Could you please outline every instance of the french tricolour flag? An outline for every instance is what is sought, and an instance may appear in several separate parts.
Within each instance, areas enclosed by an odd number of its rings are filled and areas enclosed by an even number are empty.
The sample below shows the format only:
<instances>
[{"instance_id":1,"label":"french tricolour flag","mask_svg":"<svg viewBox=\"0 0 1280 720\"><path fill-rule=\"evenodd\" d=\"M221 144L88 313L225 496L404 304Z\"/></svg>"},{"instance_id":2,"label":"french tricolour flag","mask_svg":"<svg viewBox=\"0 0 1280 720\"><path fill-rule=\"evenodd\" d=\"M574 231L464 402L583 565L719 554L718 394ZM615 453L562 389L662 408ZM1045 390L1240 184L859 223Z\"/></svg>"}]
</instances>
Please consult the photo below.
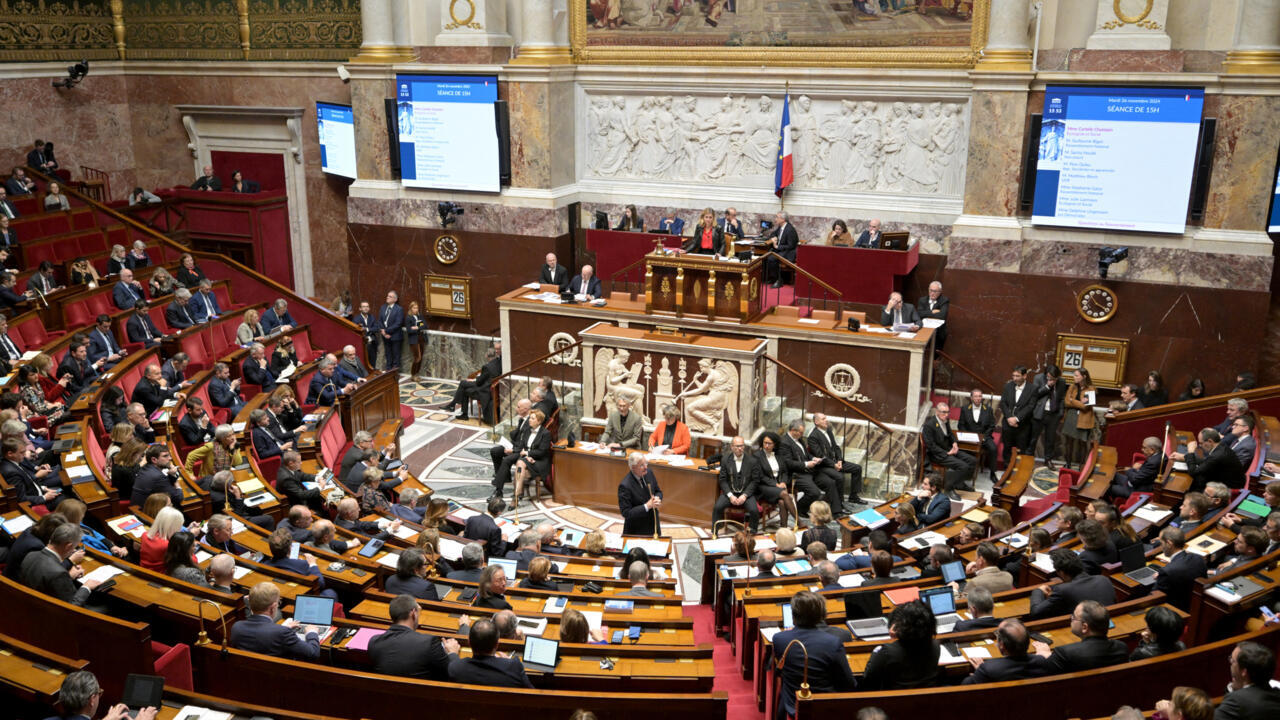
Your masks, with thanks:
<instances>
[{"instance_id":1,"label":"french tricolour flag","mask_svg":"<svg viewBox=\"0 0 1280 720\"><path fill-rule=\"evenodd\" d=\"M778 155L775 173L775 195L780 197L784 189L793 183L793 171L792 142L790 132L789 93L784 96L784 102L778 146Z\"/></svg>"}]
</instances>

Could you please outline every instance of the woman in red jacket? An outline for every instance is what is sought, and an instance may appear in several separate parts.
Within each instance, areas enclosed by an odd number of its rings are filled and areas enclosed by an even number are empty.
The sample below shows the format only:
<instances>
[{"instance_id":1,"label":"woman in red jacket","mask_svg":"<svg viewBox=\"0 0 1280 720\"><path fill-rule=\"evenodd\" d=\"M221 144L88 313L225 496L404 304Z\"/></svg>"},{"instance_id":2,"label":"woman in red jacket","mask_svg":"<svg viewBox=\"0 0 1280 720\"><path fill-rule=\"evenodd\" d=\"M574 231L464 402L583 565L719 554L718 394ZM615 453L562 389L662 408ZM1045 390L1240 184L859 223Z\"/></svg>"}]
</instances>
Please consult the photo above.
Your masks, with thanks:
<instances>
[{"instance_id":1,"label":"woman in red jacket","mask_svg":"<svg viewBox=\"0 0 1280 720\"><path fill-rule=\"evenodd\" d=\"M691 447L691 436L687 425L678 419L678 411L674 405L668 404L662 410L664 419L658 423L649 439L649 447L667 446L664 454L686 455Z\"/></svg>"}]
</instances>

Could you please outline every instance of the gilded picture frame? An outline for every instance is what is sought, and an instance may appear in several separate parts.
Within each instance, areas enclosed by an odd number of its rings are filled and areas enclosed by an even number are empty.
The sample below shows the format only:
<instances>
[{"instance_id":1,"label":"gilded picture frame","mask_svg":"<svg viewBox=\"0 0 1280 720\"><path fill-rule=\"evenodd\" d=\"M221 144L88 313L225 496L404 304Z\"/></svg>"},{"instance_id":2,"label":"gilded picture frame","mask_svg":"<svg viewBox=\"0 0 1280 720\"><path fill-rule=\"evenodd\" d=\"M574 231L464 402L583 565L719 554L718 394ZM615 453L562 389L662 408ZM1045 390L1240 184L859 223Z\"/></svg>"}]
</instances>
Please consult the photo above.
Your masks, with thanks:
<instances>
[{"instance_id":1,"label":"gilded picture frame","mask_svg":"<svg viewBox=\"0 0 1280 720\"><path fill-rule=\"evenodd\" d=\"M987 42L990 0L972 0L971 22L968 45L944 46L886 46L762 44L729 45L723 44L699 44L696 38L690 38L691 44L618 44L616 35L608 44L590 41L589 3L593 0L569 0L569 24L571 49L574 62L580 64L749 66L756 65L779 67L816 67L973 68ZM683 0L686 5L704 0Z\"/></svg>"}]
</instances>

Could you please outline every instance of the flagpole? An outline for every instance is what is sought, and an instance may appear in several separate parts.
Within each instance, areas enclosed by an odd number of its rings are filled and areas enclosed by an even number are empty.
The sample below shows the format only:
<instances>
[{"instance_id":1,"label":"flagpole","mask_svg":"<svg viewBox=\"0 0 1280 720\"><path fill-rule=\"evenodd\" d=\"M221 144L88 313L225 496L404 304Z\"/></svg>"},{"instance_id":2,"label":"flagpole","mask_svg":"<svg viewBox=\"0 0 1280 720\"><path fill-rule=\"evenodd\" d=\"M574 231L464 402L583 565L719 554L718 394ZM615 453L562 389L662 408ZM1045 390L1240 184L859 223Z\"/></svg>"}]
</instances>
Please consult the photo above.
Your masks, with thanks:
<instances>
[{"instance_id":1,"label":"flagpole","mask_svg":"<svg viewBox=\"0 0 1280 720\"><path fill-rule=\"evenodd\" d=\"M789 101L789 79L784 82L784 110L788 109ZM785 193L779 193L780 206L779 211L785 211ZM778 162L782 162L780 158Z\"/></svg>"}]
</instances>

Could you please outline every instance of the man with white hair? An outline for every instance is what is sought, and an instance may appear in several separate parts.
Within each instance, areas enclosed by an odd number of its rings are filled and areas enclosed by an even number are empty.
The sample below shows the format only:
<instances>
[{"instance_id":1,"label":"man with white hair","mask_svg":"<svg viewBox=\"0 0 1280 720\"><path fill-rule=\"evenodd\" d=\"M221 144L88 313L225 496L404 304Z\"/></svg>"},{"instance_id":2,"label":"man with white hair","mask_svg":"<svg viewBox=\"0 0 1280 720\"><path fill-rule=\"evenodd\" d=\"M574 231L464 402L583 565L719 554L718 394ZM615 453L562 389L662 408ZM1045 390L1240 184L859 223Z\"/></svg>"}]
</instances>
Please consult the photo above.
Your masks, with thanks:
<instances>
[{"instance_id":1,"label":"man with white hair","mask_svg":"<svg viewBox=\"0 0 1280 720\"><path fill-rule=\"evenodd\" d=\"M298 325L288 311L288 302L283 298L277 298L271 307L259 317L265 333L271 334L279 331L284 332L292 329Z\"/></svg>"},{"instance_id":2,"label":"man with white hair","mask_svg":"<svg viewBox=\"0 0 1280 720\"><path fill-rule=\"evenodd\" d=\"M383 348L383 366L384 370L399 372L400 367L404 334L404 324L405 314L403 309L398 302L398 294L394 291L388 291L384 305L380 310L379 316L380 330Z\"/></svg>"},{"instance_id":3,"label":"man with white hair","mask_svg":"<svg viewBox=\"0 0 1280 720\"><path fill-rule=\"evenodd\" d=\"M266 350L263 344L254 342L250 347L249 355L242 364L242 377L243 383L260 386L262 392L272 392L277 385L276 379L269 367L269 362L266 356Z\"/></svg>"},{"instance_id":4,"label":"man with white hair","mask_svg":"<svg viewBox=\"0 0 1280 720\"><path fill-rule=\"evenodd\" d=\"M934 331L935 343L935 350L942 350L947 336L947 326L946 321L948 317L950 300L942 294L942 283L933 280L928 287L927 295L918 299L916 306L919 315L922 320L940 320L944 323Z\"/></svg>"},{"instance_id":5,"label":"man with white hair","mask_svg":"<svg viewBox=\"0 0 1280 720\"><path fill-rule=\"evenodd\" d=\"M577 295L585 296L589 300L593 300L601 296L602 292L601 285L599 278L595 276L593 267L590 265L583 265L579 275L575 276L569 283L569 291Z\"/></svg>"},{"instance_id":6,"label":"man with white hair","mask_svg":"<svg viewBox=\"0 0 1280 720\"><path fill-rule=\"evenodd\" d=\"M627 458L629 471L620 482L617 493L620 513L624 519L623 535L657 536L661 530L658 514L661 507L663 494L652 471L648 469L646 455L639 451L632 451Z\"/></svg>"},{"instance_id":7,"label":"man with white hair","mask_svg":"<svg viewBox=\"0 0 1280 720\"><path fill-rule=\"evenodd\" d=\"M353 345L345 345L342 350L342 357L337 365L355 378L365 378L368 374L368 370L356 353L356 350Z\"/></svg>"},{"instance_id":8,"label":"man with white hair","mask_svg":"<svg viewBox=\"0 0 1280 720\"><path fill-rule=\"evenodd\" d=\"M764 236L770 249L779 256L793 263L795 262L799 241L797 231L789 221L789 214L780 210L776 215L774 227ZM765 282L772 280L772 287L781 288L783 284L783 273L781 269L781 264L775 257L766 257L765 264Z\"/></svg>"},{"instance_id":9,"label":"man with white hair","mask_svg":"<svg viewBox=\"0 0 1280 720\"><path fill-rule=\"evenodd\" d=\"M173 301L165 309L165 320L168 326L176 330L184 330L197 324L190 307L191 291L182 287L175 289Z\"/></svg>"},{"instance_id":10,"label":"man with white hair","mask_svg":"<svg viewBox=\"0 0 1280 720\"><path fill-rule=\"evenodd\" d=\"M233 556L228 553L223 553L214 557L210 562L209 569L212 580L212 589L226 593L234 592L233 587L235 564Z\"/></svg>"}]
</instances>

